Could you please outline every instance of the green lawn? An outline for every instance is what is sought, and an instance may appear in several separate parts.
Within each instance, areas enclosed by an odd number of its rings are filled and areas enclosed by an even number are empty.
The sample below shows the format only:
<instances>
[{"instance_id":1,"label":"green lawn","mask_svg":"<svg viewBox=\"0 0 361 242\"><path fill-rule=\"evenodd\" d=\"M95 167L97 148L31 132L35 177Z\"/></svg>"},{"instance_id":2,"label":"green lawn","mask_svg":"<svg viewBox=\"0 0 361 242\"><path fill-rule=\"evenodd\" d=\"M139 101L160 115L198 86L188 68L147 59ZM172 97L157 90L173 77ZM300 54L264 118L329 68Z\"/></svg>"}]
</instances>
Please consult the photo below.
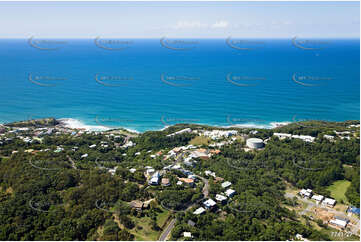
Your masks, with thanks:
<instances>
[{"instance_id":1,"label":"green lawn","mask_svg":"<svg viewBox=\"0 0 361 242\"><path fill-rule=\"evenodd\" d=\"M347 203L347 199L345 195L345 191L346 192L348 187L350 186L351 182L346 180L340 180L335 182L326 189L331 192L331 196L339 202L344 201L344 203Z\"/></svg>"},{"instance_id":2,"label":"green lawn","mask_svg":"<svg viewBox=\"0 0 361 242\"><path fill-rule=\"evenodd\" d=\"M147 217L143 217L139 218L135 217L131 217L134 222L136 226L132 229L131 228L130 232L135 235L135 240L138 241L156 241L159 237L162 231L156 231L152 230L150 225L149 223L151 222L151 218ZM170 214L169 211L166 210L162 208L159 208L163 211L157 214L157 222L158 226L162 227ZM139 225L142 228L138 228Z\"/></svg>"},{"instance_id":3,"label":"green lawn","mask_svg":"<svg viewBox=\"0 0 361 242\"><path fill-rule=\"evenodd\" d=\"M152 230L150 225L149 224L151 220L152 219L148 217L136 218L134 216L133 221L134 221L136 226L132 229L131 228L130 232L135 235L135 240L138 241L140 240L145 241L153 241L157 240L160 234L160 231L156 231ZM142 228L138 229L138 227L139 226Z\"/></svg>"},{"instance_id":4,"label":"green lawn","mask_svg":"<svg viewBox=\"0 0 361 242\"><path fill-rule=\"evenodd\" d=\"M210 142L210 138L202 136L198 136L194 138L189 142L189 144L194 145L208 145Z\"/></svg>"},{"instance_id":5,"label":"green lawn","mask_svg":"<svg viewBox=\"0 0 361 242\"><path fill-rule=\"evenodd\" d=\"M168 218L170 214L170 212L162 208L159 208L163 211L162 212L158 214L157 219L157 223L159 227L163 227Z\"/></svg>"}]
</instances>

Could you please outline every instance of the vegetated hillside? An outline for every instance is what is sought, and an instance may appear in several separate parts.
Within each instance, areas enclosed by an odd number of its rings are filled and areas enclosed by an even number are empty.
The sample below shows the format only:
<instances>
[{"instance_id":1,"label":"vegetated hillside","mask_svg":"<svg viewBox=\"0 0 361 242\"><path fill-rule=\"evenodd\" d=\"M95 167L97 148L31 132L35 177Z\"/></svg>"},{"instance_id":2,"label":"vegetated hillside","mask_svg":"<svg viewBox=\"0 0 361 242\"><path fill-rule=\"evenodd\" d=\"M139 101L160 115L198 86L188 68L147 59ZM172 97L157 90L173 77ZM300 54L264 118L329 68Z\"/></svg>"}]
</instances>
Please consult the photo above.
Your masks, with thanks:
<instances>
[{"instance_id":1,"label":"vegetated hillside","mask_svg":"<svg viewBox=\"0 0 361 242\"><path fill-rule=\"evenodd\" d=\"M131 139L137 145L123 149L117 149L104 134L84 134L78 137L67 135L50 135L45 137L42 142L27 143L15 138L2 144L0 148L0 240L133 240L134 236L130 231L136 229L140 234L142 225L134 224L134 217L149 217L152 221L149 226L155 231L159 231L156 220L161 208L160 204L166 204L175 209L183 209L183 205L188 201L196 201L202 197L201 189L180 188L174 185L165 188L147 189L147 184L143 173L145 166L150 165L157 169L164 167L164 161L160 158L149 158L149 152L166 151L175 147L186 145L194 138L194 134L185 134L169 137L165 135L189 126L180 124L163 131L147 132ZM232 183L237 193L231 204L220 206L222 213L208 212L200 216L194 215L191 210L176 213L177 223L172 233L172 239L181 239L183 231L190 231L196 240L290 240L298 233L309 239L318 240L330 240L329 235L302 224L293 212L287 209L285 205L291 206L292 202L284 197L285 180L299 188L310 188L320 194L330 195L326 187L334 181L346 179L352 182L345 195L352 204L359 207L359 132L349 140L335 137L334 142L323 138L323 134L345 129L350 123L324 124L310 126L293 124L273 130L258 129L258 133L250 134L250 128L242 131L250 137L268 138L275 132L286 132L294 134L309 134L319 138L313 143L306 143L298 139L282 140L273 137L267 143L265 149L254 152L247 152L242 149L244 141L239 140L234 143L221 148L221 153L207 160L200 160L192 170L195 173L202 173L206 170L212 170L219 176ZM130 207L129 202L133 200L144 201L155 198L149 209L140 213ZM28 152L29 149L37 150L49 148L53 150L60 145L64 148L63 152L56 153ZM222 188L210 178L210 192L212 196L220 192ZM110 146L94 149L88 147L93 143L98 146L106 140ZM115 175L111 175L104 167L118 166ZM174 174L168 176L172 183L177 180ZM130 167L136 167L137 171L133 173L128 172ZM195 222L195 227L188 224L189 219ZM81 158L81 154L88 154L87 158ZM191 126L200 130L203 126ZM123 142L125 137L121 137L119 142ZM78 150L72 150L75 145Z\"/></svg>"}]
</instances>

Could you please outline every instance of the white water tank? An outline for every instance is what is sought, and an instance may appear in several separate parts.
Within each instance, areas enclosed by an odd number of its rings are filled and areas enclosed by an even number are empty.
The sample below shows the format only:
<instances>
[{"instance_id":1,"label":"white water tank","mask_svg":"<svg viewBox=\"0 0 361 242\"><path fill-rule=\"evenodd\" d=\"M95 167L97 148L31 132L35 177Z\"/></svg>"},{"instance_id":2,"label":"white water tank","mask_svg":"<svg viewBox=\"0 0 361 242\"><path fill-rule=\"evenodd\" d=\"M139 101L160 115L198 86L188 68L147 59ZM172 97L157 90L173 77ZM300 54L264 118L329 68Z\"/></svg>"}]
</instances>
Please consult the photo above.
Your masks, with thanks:
<instances>
[{"instance_id":1,"label":"white water tank","mask_svg":"<svg viewBox=\"0 0 361 242\"><path fill-rule=\"evenodd\" d=\"M247 139L246 143L249 148L262 148L264 145L263 140L258 138L249 138L251 139Z\"/></svg>"}]
</instances>

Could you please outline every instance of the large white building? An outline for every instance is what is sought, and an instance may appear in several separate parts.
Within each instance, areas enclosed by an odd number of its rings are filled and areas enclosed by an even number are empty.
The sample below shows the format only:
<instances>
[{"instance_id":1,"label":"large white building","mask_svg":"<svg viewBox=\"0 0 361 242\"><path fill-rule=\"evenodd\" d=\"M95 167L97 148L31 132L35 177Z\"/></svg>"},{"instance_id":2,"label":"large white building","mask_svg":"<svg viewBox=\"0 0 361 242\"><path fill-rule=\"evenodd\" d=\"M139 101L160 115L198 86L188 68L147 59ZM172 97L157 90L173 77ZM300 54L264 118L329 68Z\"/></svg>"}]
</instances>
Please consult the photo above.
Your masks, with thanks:
<instances>
[{"instance_id":1,"label":"large white building","mask_svg":"<svg viewBox=\"0 0 361 242\"><path fill-rule=\"evenodd\" d=\"M263 140L258 138L249 138L251 139L247 139L246 143L249 148L257 149L258 148L262 148L264 145Z\"/></svg>"},{"instance_id":2,"label":"large white building","mask_svg":"<svg viewBox=\"0 0 361 242\"><path fill-rule=\"evenodd\" d=\"M150 185L158 185L159 183L160 176L159 172L155 172L151 178L150 179L148 183Z\"/></svg>"}]
</instances>

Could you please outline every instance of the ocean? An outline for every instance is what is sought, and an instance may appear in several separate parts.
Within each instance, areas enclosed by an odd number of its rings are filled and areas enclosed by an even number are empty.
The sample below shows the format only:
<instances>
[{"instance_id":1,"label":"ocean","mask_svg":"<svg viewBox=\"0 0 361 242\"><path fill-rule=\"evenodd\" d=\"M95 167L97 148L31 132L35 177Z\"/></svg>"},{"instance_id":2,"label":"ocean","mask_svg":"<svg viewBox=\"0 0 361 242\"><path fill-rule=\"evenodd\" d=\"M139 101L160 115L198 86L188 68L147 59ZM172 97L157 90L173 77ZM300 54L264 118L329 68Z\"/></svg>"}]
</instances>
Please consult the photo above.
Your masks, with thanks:
<instances>
[{"instance_id":1,"label":"ocean","mask_svg":"<svg viewBox=\"0 0 361 242\"><path fill-rule=\"evenodd\" d=\"M216 39L104 39L99 37L94 39L0 39L0 81L1 85L0 106L0 123L39 118L52 117L65 120L71 127L83 127L93 130L121 127L140 132L151 130L159 130L177 123L193 123L220 126L230 126L270 128L279 124L305 120L318 120L339 121L360 119L360 39L238 39L234 38Z\"/></svg>"}]
</instances>

